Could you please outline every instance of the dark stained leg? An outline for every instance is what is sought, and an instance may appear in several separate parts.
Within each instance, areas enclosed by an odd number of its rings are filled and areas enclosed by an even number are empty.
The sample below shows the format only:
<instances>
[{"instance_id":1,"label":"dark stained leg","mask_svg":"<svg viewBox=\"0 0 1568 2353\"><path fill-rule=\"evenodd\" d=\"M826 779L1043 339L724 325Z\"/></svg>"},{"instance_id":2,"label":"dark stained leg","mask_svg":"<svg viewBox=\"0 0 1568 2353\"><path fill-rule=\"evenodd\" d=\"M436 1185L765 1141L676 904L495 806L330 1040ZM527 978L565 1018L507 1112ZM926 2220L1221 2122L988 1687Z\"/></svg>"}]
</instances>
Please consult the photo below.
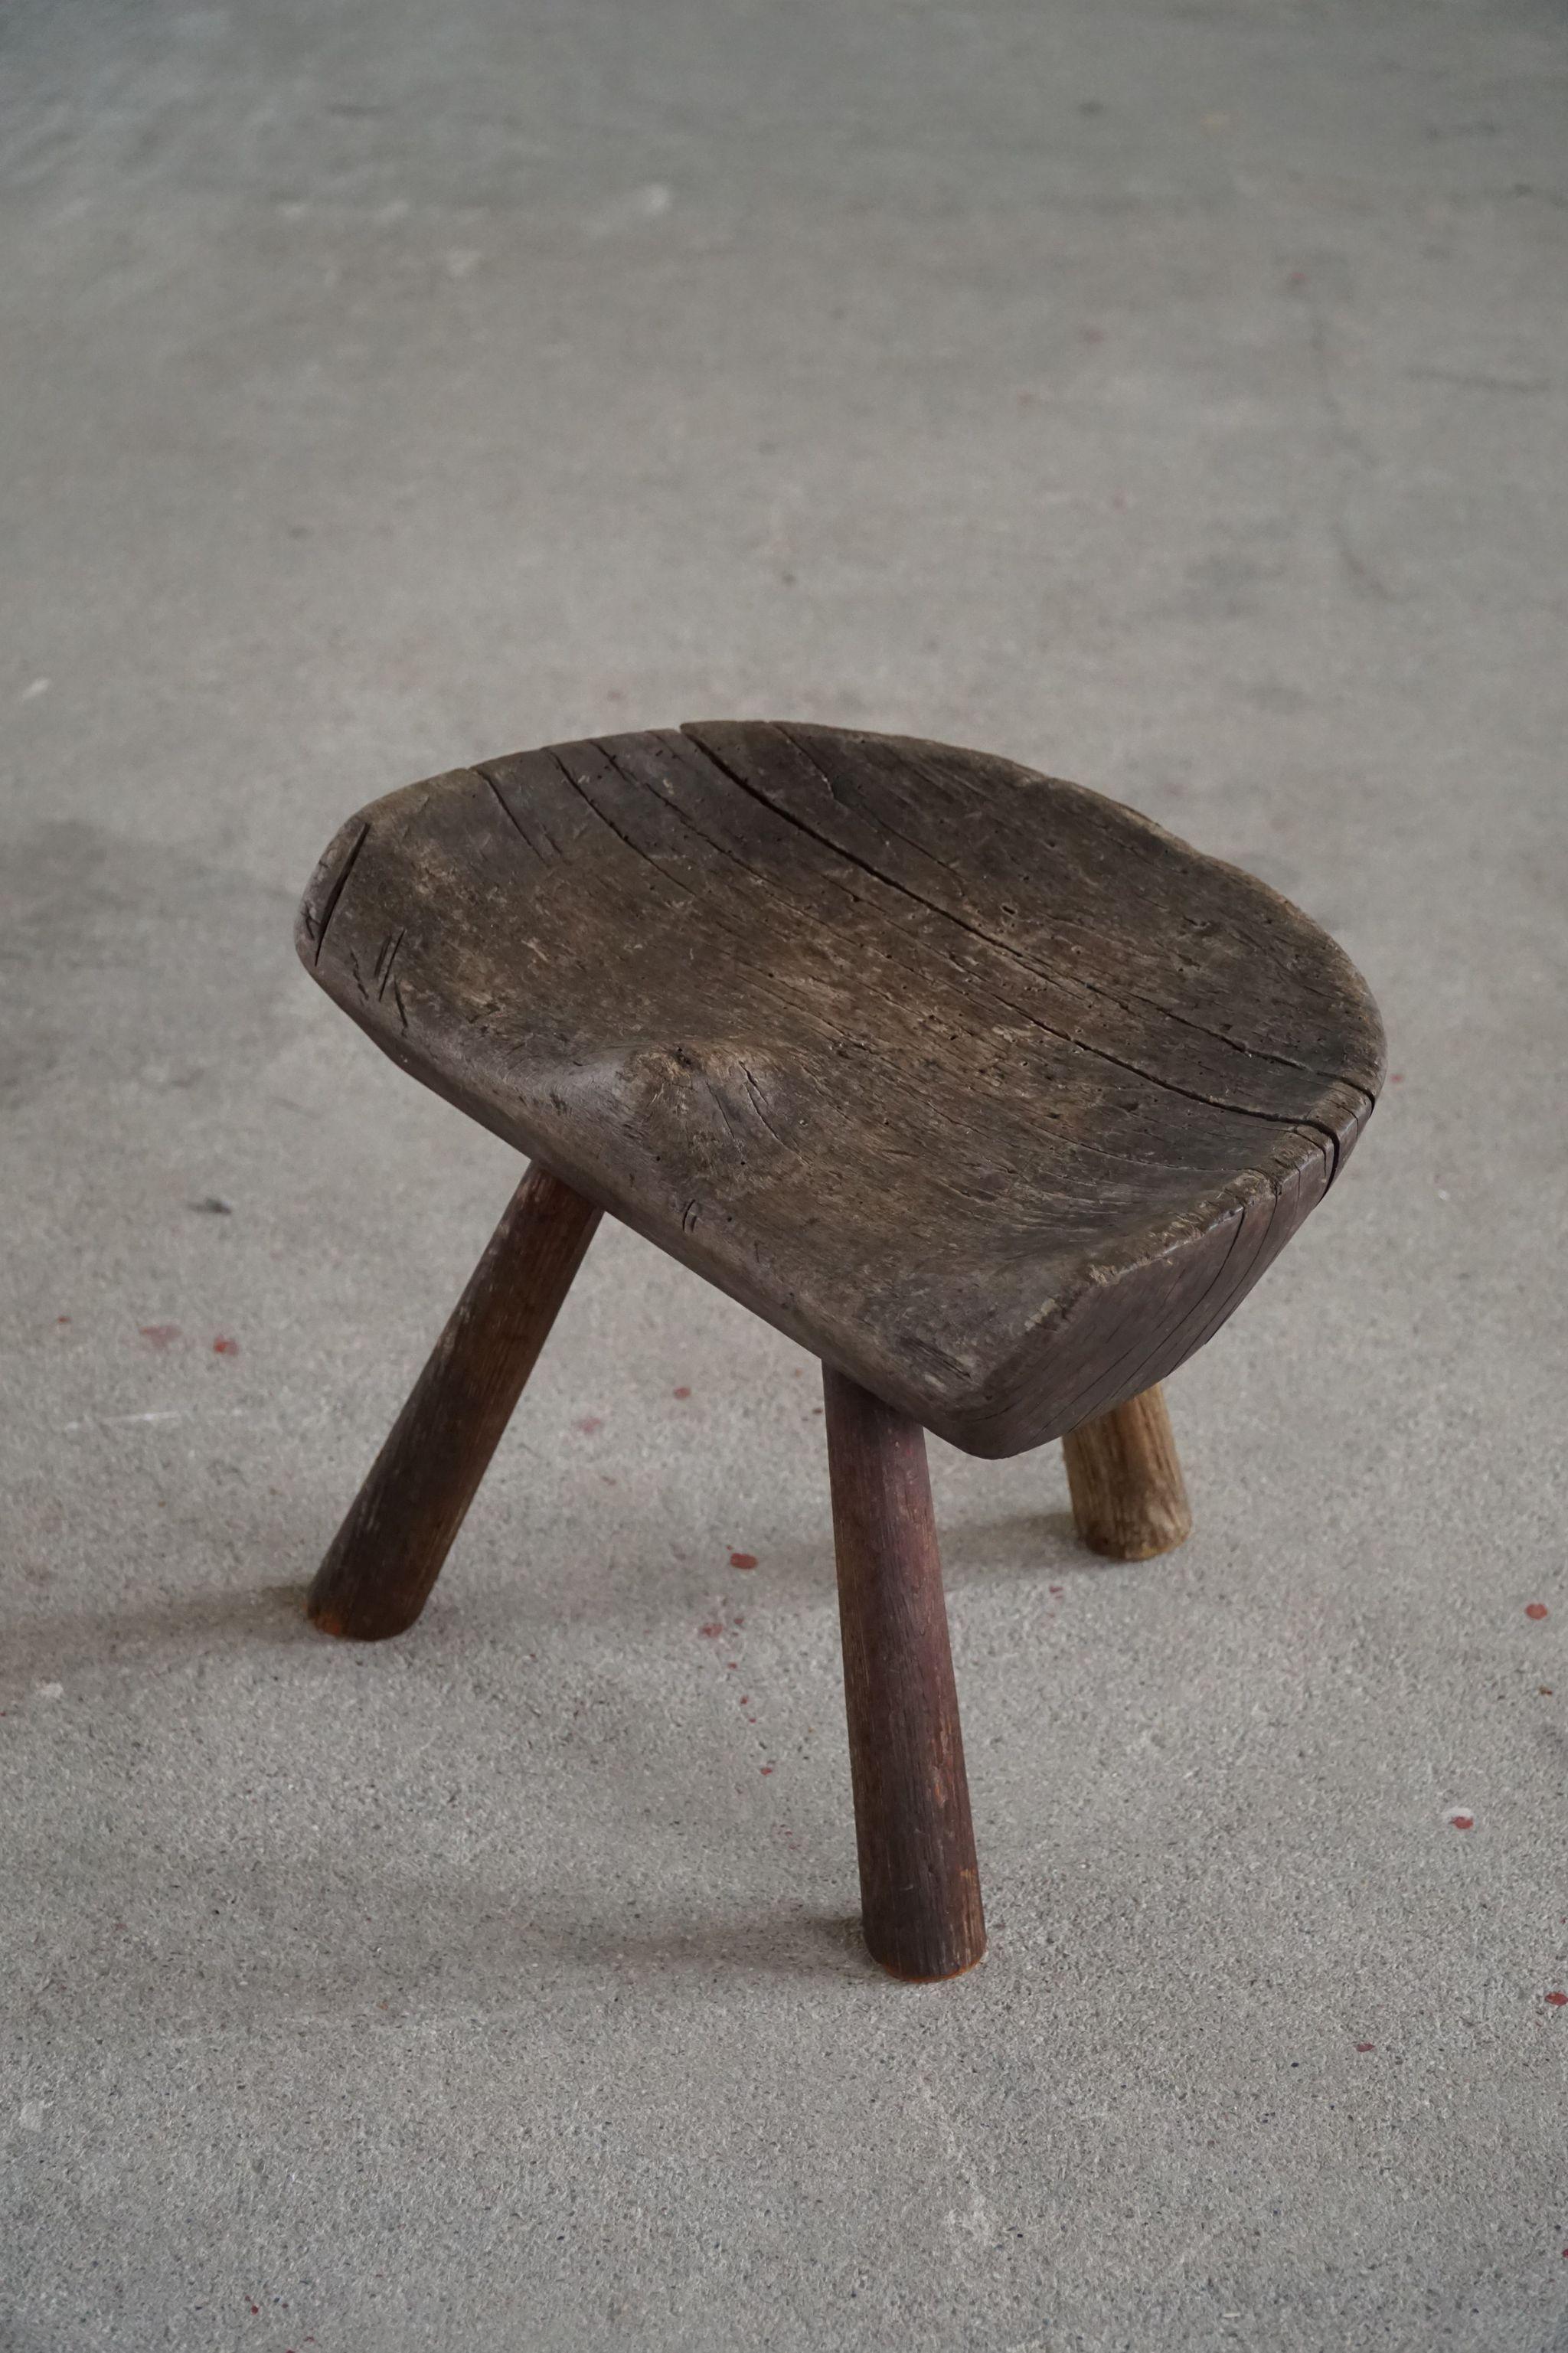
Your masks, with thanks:
<instances>
[{"instance_id":1,"label":"dark stained leg","mask_svg":"<svg viewBox=\"0 0 1568 2353\"><path fill-rule=\"evenodd\" d=\"M985 1934L922 1428L832 1368L825 1367L826 1419L837 1554L849 1739L866 1941L873 1957L894 1976L917 1981L949 1978L973 1967L985 1951Z\"/></svg>"},{"instance_id":2,"label":"dark stained leg","mask_svg":"<svg viewBox=\"0 0 1568 2353\"><path fill-rule=\"evenodd\" d=\"M1074 1514L1081 1538L1093 1551L1125 1561L1147 1558L1180 1546L1191 1532L1192 1517L1168 1414L1160 1386L1156 1386L1066 1435L1063 1443Z\"/></svg>"},{"instance_id":3,"label":"dark stained leg","mask_svg":"<svg viewBox=\"0 0 1568 2353\"><path fill-rule=\"evenodd\" d=\"M423 1608L591 1240L601 1212L562 1181L535 1165L520 1186L312 1582L307 1605L310 1617L326 1632L365 1641L397 1635L414 1622Z\"/></svg>"}]
</instances>

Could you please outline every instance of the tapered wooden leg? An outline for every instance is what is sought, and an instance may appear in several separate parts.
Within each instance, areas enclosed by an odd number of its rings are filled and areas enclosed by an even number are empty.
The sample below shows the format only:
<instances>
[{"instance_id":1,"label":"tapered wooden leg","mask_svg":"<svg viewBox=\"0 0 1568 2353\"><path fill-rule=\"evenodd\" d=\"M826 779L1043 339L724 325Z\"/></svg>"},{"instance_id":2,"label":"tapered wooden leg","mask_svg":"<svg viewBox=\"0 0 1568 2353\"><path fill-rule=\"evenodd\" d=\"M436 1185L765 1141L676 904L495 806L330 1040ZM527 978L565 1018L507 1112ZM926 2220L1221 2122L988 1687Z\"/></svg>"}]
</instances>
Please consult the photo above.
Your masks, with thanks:
<instances>
[{"instance_id":1,"label":"tapered wooden leg","mask_svg":"<svg viewBox=\"0 0 1568 2353\"><path fill-rule=\"evenodd\" d=\"M1192 1517L1168 1414L1160 1386L1155 1386L1065 1436L1063 1444L1075 1520L1083 1541L1097 1553L1125 1560L1145 1559L1181 1545L1191 1532Z\"/></svg>"},{"instance_id":2,"label":"tapered wooden leg","mask_svg":"<svg viewBox=\"0 0 1568 2353\"><path fill-rule=\"evenodd\" d=\"M592 1238L601 1212L563 1182L537 1165L524 1176L318 1572L306 1604L311 1620L328 1633L368 1641L397 1635L415 1621L426 1599Z\"/></svg>"},{"instance_id":3,"label":"tapered wooden leg","mask_svg":"<svg viewBox=\"0 0 1568 2353\"><path fill-rule=\"evenodd\" d=\"M833 1369L825 1367L826 1419L836 1543L852 1776L866 1942L875 1959L899 1978L926 1981L957 1975L981 1959L986 1941L922 1428Z\"/></svg>"}]
</instances>

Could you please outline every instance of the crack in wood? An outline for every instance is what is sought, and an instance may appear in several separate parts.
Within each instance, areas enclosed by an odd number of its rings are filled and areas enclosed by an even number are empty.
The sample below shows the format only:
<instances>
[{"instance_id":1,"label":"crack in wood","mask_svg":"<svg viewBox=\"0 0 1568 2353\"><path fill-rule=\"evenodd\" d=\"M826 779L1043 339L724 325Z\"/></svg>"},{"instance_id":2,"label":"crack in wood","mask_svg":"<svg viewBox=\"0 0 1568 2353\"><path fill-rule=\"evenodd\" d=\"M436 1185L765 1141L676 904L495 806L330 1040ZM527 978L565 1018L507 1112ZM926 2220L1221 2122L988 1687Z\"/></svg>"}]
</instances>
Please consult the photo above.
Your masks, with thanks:
<instances>
[{"instance_id":1,"label":"crack in wood","mask_svg":"<svg viewBox=\"0 0 1568 2353\"><path fill-rule=\"evenodd\" d=\"M370 827L367 821L362 823L358 833L329 890L319 917L315 940L314 963L319 965L328 930L351 874L370 833Z\"/></svg>"}]
</instances>

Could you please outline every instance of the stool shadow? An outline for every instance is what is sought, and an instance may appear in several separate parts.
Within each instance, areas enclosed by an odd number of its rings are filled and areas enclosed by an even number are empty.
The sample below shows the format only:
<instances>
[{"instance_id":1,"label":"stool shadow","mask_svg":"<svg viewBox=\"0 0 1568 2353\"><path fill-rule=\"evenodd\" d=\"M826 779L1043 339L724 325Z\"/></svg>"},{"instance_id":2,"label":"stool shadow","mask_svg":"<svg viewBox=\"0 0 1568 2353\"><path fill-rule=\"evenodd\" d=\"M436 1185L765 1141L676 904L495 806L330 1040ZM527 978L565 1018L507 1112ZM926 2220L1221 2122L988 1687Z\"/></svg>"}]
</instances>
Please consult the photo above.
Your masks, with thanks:
<instances>
[{"instance_id":1,"label":"stool shadow","mask_svg":"<svg viewBox=\"0 0 1568 2353\"><path fill-rule=\"evenodd\" d=\"M5 1660L12 1679L58 1679L110 1665L137 1651L213 1642L288 1649L322 1642L305 1615L307 1578L226 1589L215 1588L16 1623L5 1634ZM1079 1543L1070 1511L1047 1509L989 1521L955 1521L938 1530L949 1589L972 1582L1113 1573L1129 1566L1092 1555ZM527 1616L547 1621L561 1610L563 1591L531 1584L523 1573L501 1588L490 1584L464 1592L459 1560L449 1589L439 1588L425 1637L466 1630L495 1639ZM834 1587L831 1532L823 1540L779 1545L747 1582L758 1599L831 1601ZM672 1613L705 1606L710 1577L698 1583L685 1562L678 1568L662 1559L645 1567L626 1567L619 1579L628 1606L663 1579ZM615 1595L600 1588L606 1620L616 1615Z\"/></svg>"},{"instance_id":2,"label":"stool shadow","mask_svg":"<svg viewBox=\"0 0 1568 2353\"><path fill-rule=\"evenodd\" d=\"M1079 1538L1071 1511L1067 1509L1032 1510L988 1521L952 1522L937 1529L943 1565L950 1586L960 1574L980 1577L992 1574L1021 1578L1033 1575L1058 1578L1065 1574L1099 1574L1122 1565L1092 1554Z\"/></svg>"},{"instance_id":3,"label":"stool shadow","mask_svg":"<svg viewBox=\"0 0 1568 2353\"><path fill-rule=\"evenodd\" d=\"M521 1936L535 1949L543 1945L563 1961L582 1967L628 1966L635 1971L726 1974L813 1979L835 1977L874 1981L883 1977L866 1951L858 1916L794 1911L745 1921L731 1920L686 1927L674 1925L628 1928L625 1924L565 1919L531 1925Z\"/></svg>"},{"instance_id":4,"label":"stool shadow","mask_svg":"<svg viewBox=\"0 0 1568 2353\"><path fill-rule=\"evenodd\" d=\"M313 1883L297 1873L280 1894L275 1857L258 1845L215 1835L192 1854L150 1908L132 1841L85 1838L72 1847L73 1883L93 1889L92 1905L55 1976L73 2019L111 2014L118 2031L201 2032L245 2019L248 2031L321 2022L333 2030L510 2014L564 1982L657 1989L676 1979L887 1988L890 1982L868 1957L855 1916L799 1902L739 1915L705 1918L696 1887L688 1911L676 1893L646 1915L604 1913L559 1883L498 1900L480 1870L462 1872L427 1856L423 1870L370 1869L360 1853ZM38 1881L56 1884L58 1857L37 1864ZM44 1898L24 1875L16 1894L28 1905Z\"/></svg>"},{"instance_id":5,"label":"stool shadow","mask_svg":"<svg viewBox=\"0 0 1568 2353\"><path fill-rule=\"evenodd\" d=\"M304 1616L305 1583L293 1581L231 1590L210 1590L114 1608L26 1620L6 1629L4 1662L13 1676L57 1679L117 1663L122 1654L208 1640L255 1641L279 1648L321 1639Z\"/></svg>"}]
</instances>

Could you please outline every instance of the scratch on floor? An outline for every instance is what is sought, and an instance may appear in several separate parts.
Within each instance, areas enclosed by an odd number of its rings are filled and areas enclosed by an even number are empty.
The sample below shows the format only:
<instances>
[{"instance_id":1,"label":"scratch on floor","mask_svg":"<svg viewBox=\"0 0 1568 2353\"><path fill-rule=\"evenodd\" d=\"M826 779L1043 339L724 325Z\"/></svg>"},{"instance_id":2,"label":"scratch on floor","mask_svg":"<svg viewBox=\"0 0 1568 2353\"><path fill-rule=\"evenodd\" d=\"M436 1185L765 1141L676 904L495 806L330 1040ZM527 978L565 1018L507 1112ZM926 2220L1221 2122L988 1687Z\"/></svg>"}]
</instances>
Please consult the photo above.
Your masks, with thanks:
<instances>
[{"instance_id":1,"label":"scratch on floor","mask_svg":"<svg viewBox=\"0 0 1568 2353\"><path fill-rule=\"evenodd\" d=\"M945 2218L949 2230L973 2239L978 2246L991 2247L997 2242L997 2232L994 2211L981 2192L975 2168L949 2115L940 2103L926 2076L916 2075L915 2084L935 2117L945 2154L956 2181L968 2192L969 2207L967 2213L950 2207Z\"/></svg>"},{"instance_id":2,"label":"scratch on floor","mask_svg":"<svg viewBox=\"0 0 1568 2353\"><path fill-rule=\"evenodd\" d=\"M182 1408L153 1410L110 1416L89 1416L58 1426L62 1433L73 1433L90 1429L178 1421L202 1414L202 1408ZM242 1407L218 1409L207 1418L242 1418L249 1416L253 1409Z\"/></svg>"}]
</instances>

